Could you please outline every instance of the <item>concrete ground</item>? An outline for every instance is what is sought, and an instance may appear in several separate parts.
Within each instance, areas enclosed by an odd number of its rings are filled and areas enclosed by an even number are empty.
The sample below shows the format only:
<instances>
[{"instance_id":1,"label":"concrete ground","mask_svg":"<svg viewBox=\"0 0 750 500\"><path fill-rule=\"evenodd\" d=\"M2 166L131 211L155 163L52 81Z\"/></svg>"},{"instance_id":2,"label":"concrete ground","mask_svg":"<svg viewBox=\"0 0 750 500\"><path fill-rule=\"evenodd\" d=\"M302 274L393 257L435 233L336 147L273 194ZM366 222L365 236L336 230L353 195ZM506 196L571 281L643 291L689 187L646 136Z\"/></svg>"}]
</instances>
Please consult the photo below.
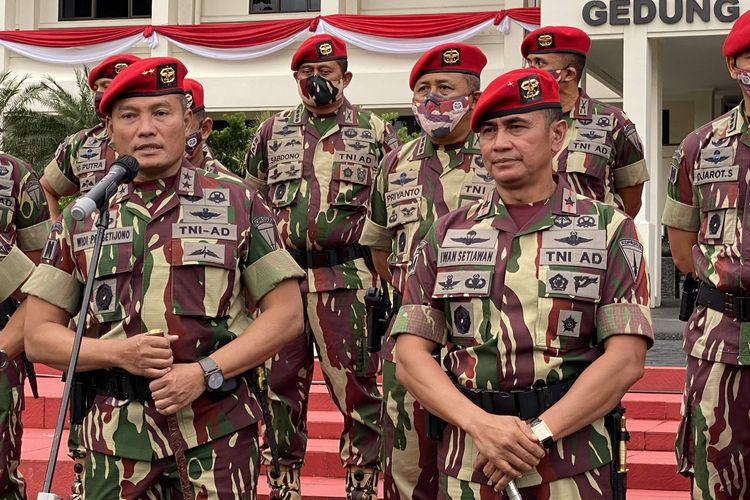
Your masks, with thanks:
<instances>
[{"instance_id":1,"label":"concrete ground","mask_svg":"<svg viewBox=\"0 0 750 500\"><path fill-rule=\"evenodd\" d=\"M651 310L655 336L654 346L648 351L646 365L651 366L685 366L685 355L682 351L682 340L685 323L677 319L679 311L679 299L667 298L662 300L662 306Z\"/></svg>"}]
</instances>

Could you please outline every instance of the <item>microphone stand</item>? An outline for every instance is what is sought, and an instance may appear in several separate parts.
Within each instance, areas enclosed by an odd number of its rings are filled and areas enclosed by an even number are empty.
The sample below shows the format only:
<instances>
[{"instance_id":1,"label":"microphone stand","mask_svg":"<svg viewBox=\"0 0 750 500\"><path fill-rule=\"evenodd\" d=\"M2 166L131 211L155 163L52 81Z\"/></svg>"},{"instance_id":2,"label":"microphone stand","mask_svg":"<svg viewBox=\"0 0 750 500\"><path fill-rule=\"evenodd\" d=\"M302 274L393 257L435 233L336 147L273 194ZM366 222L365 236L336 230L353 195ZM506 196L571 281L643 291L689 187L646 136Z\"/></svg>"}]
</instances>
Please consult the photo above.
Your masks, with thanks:
<instances>
[{"instance_id":1,"label":"microphone stand","mask_svg":"<svg viewBox=\"0 0 750 500\"><path fill-rule=\"evenodd\" d=\"M60 497L51 492L53 477L61 440L66 412L69 403L74 375L78 360L80 348L86 324L87 315L90 308L90 300L105 234L110 222L109 213L109 195L98 208L99 212L96 222L97 227L92 255L85 286L69 363L66 374L64 388L59 410L47 467L43 489L38 493L37 500L62 500Z\"/></svg>"}]
</instances>

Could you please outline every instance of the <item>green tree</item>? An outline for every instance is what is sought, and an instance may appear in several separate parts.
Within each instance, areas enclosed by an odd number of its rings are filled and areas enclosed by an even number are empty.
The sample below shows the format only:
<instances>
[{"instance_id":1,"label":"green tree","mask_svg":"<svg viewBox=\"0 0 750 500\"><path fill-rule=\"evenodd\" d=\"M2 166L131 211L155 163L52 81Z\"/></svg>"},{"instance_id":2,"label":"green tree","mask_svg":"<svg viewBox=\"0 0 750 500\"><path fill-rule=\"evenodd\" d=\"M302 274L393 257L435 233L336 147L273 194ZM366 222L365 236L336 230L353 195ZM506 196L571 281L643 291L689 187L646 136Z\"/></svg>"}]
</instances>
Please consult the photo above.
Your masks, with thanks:
<instances>
[{"instance_id":1,"label":"green tree","mask_svg":"<svg viewBox=\"0 0 750 500\"><path fill-rule=\"evenodd\" d=\"M402 144L410 141L419 137L419 132L414 132L410 133L406 127L402 125L402 126L396 128L396 132ZM399 117L399 114L396 112L386 112L379 115L383 120L388 122L395 127L396 127L396 121Z\"/></svg>"},{"instance_id":2,"label":"green tree","mask_svg":"<svg viewBox=\"0 0 750 500\"><path fill-rule=\"evenodd\" d=\"M245 173L244 158L252 138L260 125L266 118L270 117L271 113L262 113L251 126L246 126L246 118L244 113L239 112L223 115L223 119L227 121L228 126L220 130L214 130L206 140L213 156L232 172L243 177Z\"/></svg>"},{"instance_id":3,"label":"green tree","mask_svg":"<svg viewBox=\"0 0 750 500\"><path fill-rule=\"evenodd\" d=\"M40 174L44 167L52 158L58 145L66 137L83 129L90 128L100 121L93 108L93 94L87 83L88 69L76 70L76 88L71 93L48 75L39 83L26 87L20 94L18 104L5 112L4 116L2 146L4 151L18 157L29 161Z\"/></svg>"}]
</instances>

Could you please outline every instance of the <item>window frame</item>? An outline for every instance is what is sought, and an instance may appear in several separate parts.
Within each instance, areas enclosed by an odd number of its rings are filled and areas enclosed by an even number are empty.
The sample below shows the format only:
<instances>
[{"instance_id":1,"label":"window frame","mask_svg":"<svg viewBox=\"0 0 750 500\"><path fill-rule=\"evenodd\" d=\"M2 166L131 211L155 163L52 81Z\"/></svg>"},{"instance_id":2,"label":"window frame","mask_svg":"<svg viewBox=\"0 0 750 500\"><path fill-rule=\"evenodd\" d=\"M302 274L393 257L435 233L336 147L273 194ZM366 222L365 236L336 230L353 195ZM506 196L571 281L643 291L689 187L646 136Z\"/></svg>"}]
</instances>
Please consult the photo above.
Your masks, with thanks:
<instances>
[{"instance_id":1,"label":"window frame","mask_svg":"<svg viewBox=\"0 0 750 500\"><path fill-rule=\"evenodd\" d=\"M307 9L303 10L285 11L281 10L281 5L284 0L278 0L279 4L279 8L275 10L270 10L257 12L253 12L253 0L250 0L248 9L249 15L256 15L279 14L300 14L314 12L320 12L320 6L316 9L311 9L310 4L315 0L306 0Z\"/></svg>"},{"instance_id":2,"label":"window frame","mask_svg":"<svg viewBox=\"0 0 750 500\"><path fill-rule=\"evenodd\" d=\"M75 1L73 0L58 0L58 22L79 21L113 20L124 19L147 19L152 17L153 11L153 0L152 1L152 13L147 15L133 15L133 0L126 0L128 4L128 16L124 17L112 17L100 18L96 16L96 4L97 0L90 0L91 4L91 9L92 15L89 17L63 17L64 7L64 3L67 1Z\"/></svg>"}]
</instances>

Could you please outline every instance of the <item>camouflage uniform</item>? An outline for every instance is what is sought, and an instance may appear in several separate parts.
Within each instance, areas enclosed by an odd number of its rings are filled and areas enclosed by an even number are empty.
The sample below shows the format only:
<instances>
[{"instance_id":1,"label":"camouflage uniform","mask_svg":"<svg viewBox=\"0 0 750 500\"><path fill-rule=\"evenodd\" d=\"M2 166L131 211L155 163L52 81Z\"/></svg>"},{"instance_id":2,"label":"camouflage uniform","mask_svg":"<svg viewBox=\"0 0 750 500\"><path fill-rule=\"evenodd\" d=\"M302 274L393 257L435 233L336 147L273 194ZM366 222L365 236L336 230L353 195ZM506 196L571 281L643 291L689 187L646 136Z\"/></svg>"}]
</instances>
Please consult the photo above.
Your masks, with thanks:
<instances>
[{"instance_id":1,"label":"camouflage uniform","mask_svg":"<svg viewBox=\"0 0 750 500\"><path fill-rule=\"evenodd\" d=\"M574 191L588 197L622 209L622 201L615 190L638 185L647 181L649 176L644 157L641 141L636 131L635 126L620 109L589 97L584 91L580 89L580 94L572 110L564 116L569 125L563 148L556 156L554 162L557 173Z\"/></svg>"},{"instance_id":2,"label":"camouflage uniform","mask_svg":"<svg viewBox=\"0 0 750 500\"><path fill-rule=\"evenodd\" d=\"M35 264L23 253L40 250L44 245L49 228L47 205L38 179L29 164L8 155L0 154L0 302L6 300L32 273ZM21 414L24 407L24 389L25 371L20 356L12 360L4 371L0 372L0 498L8 499L25 498L25 483L18 469L21 451L22 427Z\"/></svg>"},{"instance_id":3,"label":"camouflage uniform","mask_svg":"<svg viewBox=\"0 0 750 500\"><path fill-rule=\"evenodd\" d=\"M406 268L413 251L436 219L459 207L479 200L495 186L485 168L477 144L478 137L470 133L461 149L452 150L436 147L425 134L386 155L375 178L369 212L360 242L365 245L390 252L389 263L393 273L393 285L400 294L404 292L406 281ZM395 378L395 339L387 338L381 351L383 362L383 397L384 481L386 498L435 498L437 491L436 442L427 440L422 427L425 421L424 410Z\"/></svg>"},{"instance_id":4,"label":"camouflage uniform","mask_svg":"<svg viewBox=\"0 0 750 500\"><path fill-rule=\"evenodd\" d=\"M609 206L577 195L560 184L548 202L540 206L520 231L495 189L485 201L457 210L439 219L417 248L411 263L404 302L393 327L392 336L405 333L421 336L449 348L442 362L453 382L465 387L507 391L568 380L581 373L601 355L601 343L612 335L638 335L653 340L649 309L647 272L633 221ZM610 479L607 465L612 461L612 448L602 417L573 434L557 441L537 467L516 481L525 498L608 498L586 493L592 489L607 493ZM479 498L478 490L488 479L471 465L478 454L470 437L462 430L448 424L440 441L438 459L443 494L449 498ZM557 480L573 478L564 489ZM589 472L587 480L575 477Z\"/></svg>"},{"instance_id":5,"label":"camouflage uniform","mask_svg":"<svg viewBox=\"0 0 750 500\"><path fill-rule=\"evenodd\" d=\"M693 477L693 499L735 499L750 496L750 399L747 395L750 388L750 323L737 321L733 315L699 305L686 324L683 347L688 356L682 419L676 445L679 471ZM723 292L746 296L750 287L750 274L744 264L747 233L747 195L750 160L750 137L747 118L741 104L728 113L701 127L685 138L672 160L663 224L685 231L697 233L698 243L693 249L694 268L699 279Z\"/></svg>"},{"instance_id":6,"label":"camouflage uniform","mask_svg":"<svg viewBox=\"0 0 750 500\"><path fill-rule=\"evenodd\" d=\"M112 221L107 232L93 290L86 335L94 338L121 339L159 328L180 338L171 345L175 363L192 363L232 341L252 322L245 307L245 292L255 303L284 279L303 276L286 251L272 223L271 213L259 194L236 177L197 170L185 158L177 175L168 179L122 185L112 199L110 211ZM130 497L131 480L154 477L153 468L166 470L175 452L165 416L158 413L152 401L119 400L105 394L97 396L82 425L82 440L90 456L84 479L86 498ZM253 497L257 477L256 432L250 389L245 378L239 378L235 392L220 399L206 393L177 413L180 440L190 461L189 474L196 493L220 491L215 498L236 498L245 493ZM37 270L23 290L73 314L78 311L94 240L94 217L76 223L66 208L60 221L54 224ZM98 485L111 482L110 489L97 489Z\"/></svg>"},{"instance_id":7,"label":"camouflage uniform","mask_svg":"<svg viewBox=\"0 0 750 500\"><path fill-rule=\"evenodd\" d=\"M356 248L363 227L375 168L389 146L399 143L391 127L373 113L356 108L345 99L334 117L312 118L302 104L268 119L260 127L247 156L247 180L265 194L273 208L279 231L288 248L304 265L307 252L328 250L333 253L342 248ZM306 312L305 335L284 347L272 360L269 382L269 392L274 429L280 451L282 466L293 469L284 482L298 484L298 468L302 466L306 445L306 423L307 403L313 370L313 341L317 346L326 383L345 420L340 442L341 461L348 469L363 468L370 473L378 468L380 443L380 397L376 382L379 357L368 355L364 327L364 289L375 285L375 274L356 252L354 258L333 266L307 266L307 278L301 284Z\"/></svg>"},{"instance_id":8,"label":"camouflage uniform","mask_svg":"<svg viewBox=\"0 0 750 500\"><path fill-rule=\"evenodd\" d=\"M235 175L235 174L222 164L219 160L214 158L209 149L205 144L203 150L204 155L200 165L196 165L196 167L204 170L211 173L222 173L226 174Z\"/></svg>"},{"instance_id":9,"label":"camouflage uniform","mask_svg":"<svg viewBox=\"0 0 750 500\"><path fill-rule=\"evenodd\" d=\"M113 148L104 123L100 123L91 128L83 130L66 138L58 147L54 157L44 169L44 178L56 193L61 196L68 196L86 193L105 175L117 155Z\"/></svg>"}]
</instances>

